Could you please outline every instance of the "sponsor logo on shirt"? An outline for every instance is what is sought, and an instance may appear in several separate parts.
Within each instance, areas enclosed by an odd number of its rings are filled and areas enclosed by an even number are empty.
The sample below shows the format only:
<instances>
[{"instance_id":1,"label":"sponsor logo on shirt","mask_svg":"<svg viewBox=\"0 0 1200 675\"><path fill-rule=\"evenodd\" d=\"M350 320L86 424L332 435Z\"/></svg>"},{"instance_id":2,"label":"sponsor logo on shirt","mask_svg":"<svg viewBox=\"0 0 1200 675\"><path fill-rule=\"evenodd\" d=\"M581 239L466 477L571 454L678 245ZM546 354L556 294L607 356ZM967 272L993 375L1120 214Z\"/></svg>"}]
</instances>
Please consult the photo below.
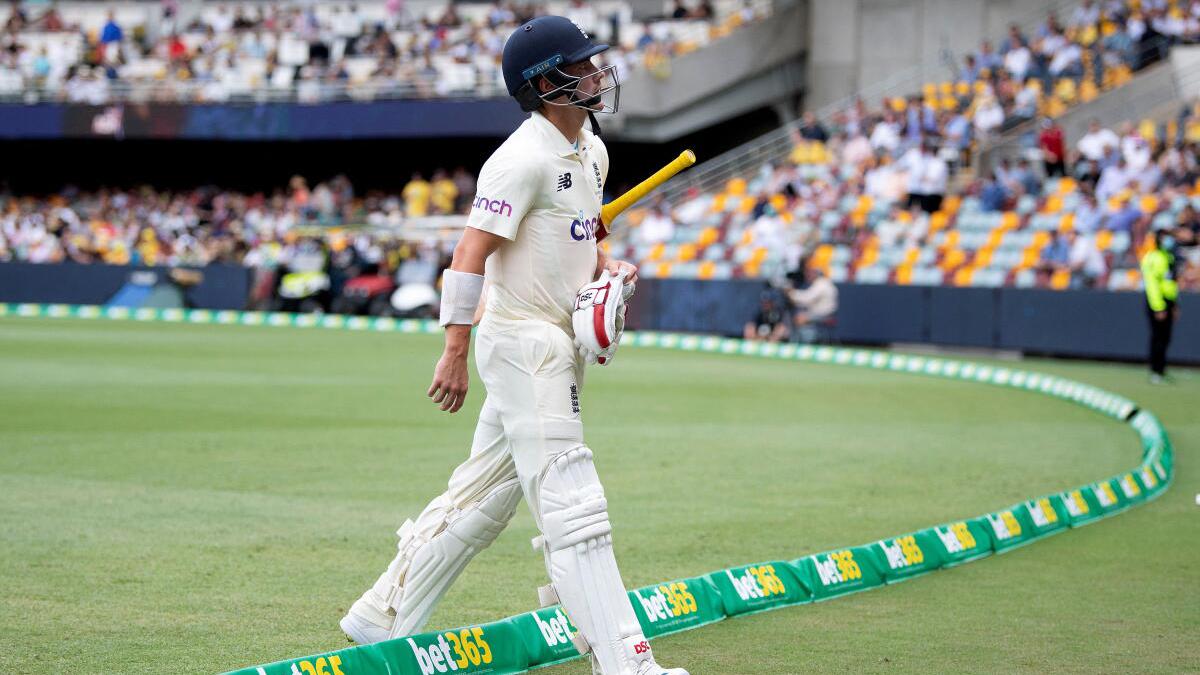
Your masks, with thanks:
<instances>
[{"instance_id":1,"label":"sponsor logo on shirt","mask_svg":"<svg viewBox=\"0 0 1200 675\"><path fill-rule=\"evenodd\" d=\"M496 199L491 199L478 195L473 203L473 208L484 210L508 217L512 217L512 210L511 206L506 200Z\"/></svg>"},{"instance_id":2,"label":"sponsor logo on shirt","mask_svg":"<svg viewBox=\"0 0 1200 675\"><path fill-rule=\"evenodd\" d=\"M570 227L570 236L576 241L594 240L596 230L600 223L599 215L589 218L585 217L584 213L581 211L577 213L578 217L571 222Z\"/></svg>"},{"instance_id":3,"label":"sponsor logo on shirt","mask_svg":"<svg viewBox=\"0 0 1200 675\"><path fill-rule=\"evenodd\" d=\"M572 187L572 175L569 171L558 176L557 181L557 191L561 192Z\"/></svg>"}]
</instances>

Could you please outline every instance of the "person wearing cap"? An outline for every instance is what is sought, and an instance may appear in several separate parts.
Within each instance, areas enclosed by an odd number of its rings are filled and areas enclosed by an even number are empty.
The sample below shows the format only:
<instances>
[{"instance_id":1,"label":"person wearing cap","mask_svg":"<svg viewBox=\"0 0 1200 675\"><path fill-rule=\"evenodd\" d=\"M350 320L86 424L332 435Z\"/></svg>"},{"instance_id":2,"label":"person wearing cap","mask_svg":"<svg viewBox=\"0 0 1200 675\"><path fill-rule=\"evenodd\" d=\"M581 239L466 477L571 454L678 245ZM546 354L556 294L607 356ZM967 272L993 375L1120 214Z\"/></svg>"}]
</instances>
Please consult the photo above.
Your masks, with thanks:
<instances>
[{"instance_id":1,"label":"person wearing cap","mask_svg":"<svg viewBox=\"0 0 1200 675\"><path fill-rule=\"evenodd\" d=\"M609 259L597 245L608 233L599 213L610 160L595 116L617 110L619 87L614 67L598 68L591 60L609 46L595 43L582 28L562 16L540 16L518 27L503 46L502 69L508 91L530 116L483 164L465 229L443 278L440 324L445 327L445 346L427 393L443 412L460 410L468 390L468 356L472 324L478 322L475 351L478 372L486 390L469 457L452 472L447 490L399 529L398 553L377 581L355 602L339 625L360 645L420 633L436 604L473 557L501 534L524 496L541 533L533 542L544 558L551 583L538 591L543 605L559 604L571 623L565 634L580 652L590 654L593 672L604 675L687 675L687 670L660 668L631 605L614 556L606 499L588 446L584 442L580 399L585 364L602 361L575 337L578 304L585 301L581 287L604 286L604 291L628 296L638 275L635 265Z\"/></svg>"},{"instance_id":2,"label":"person wearing cap","mask_svg":"<svg viewBox=\"0 0 1200 675\"><path fill-rule=\"evenodd\" d=\"M1147 303L1147 312L1150 323L1149 366L1151 371L1150 380L1154 385L1166 382L1166 370L1167 352L1171 338L1173 326L1179 315L1177 304L1178 288L1176 280L1176 239L1169 229L1161 229L1154 232L1155 247L1144 255L1140 263Z\"/></svg>"}]
</instances>

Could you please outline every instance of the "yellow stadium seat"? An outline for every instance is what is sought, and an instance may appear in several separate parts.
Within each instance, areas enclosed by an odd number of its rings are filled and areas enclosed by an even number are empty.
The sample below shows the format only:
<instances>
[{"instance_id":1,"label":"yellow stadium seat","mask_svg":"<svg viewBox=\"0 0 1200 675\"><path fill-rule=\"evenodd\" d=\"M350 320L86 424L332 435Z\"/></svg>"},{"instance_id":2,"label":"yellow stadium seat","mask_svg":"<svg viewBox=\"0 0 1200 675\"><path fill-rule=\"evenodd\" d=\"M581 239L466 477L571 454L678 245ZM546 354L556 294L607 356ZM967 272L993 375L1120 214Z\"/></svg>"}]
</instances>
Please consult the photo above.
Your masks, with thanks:
<instances>
[{"instance_id":1,"label":"yellow stadium seat","mask_svg":"<svg viewBox=\"0 0 1200 675\"><path fill-rule=\"evenodd\" d=\"M948 214L944 211L938 211L931 214L929 222L929 229L930 233L939 231L945 228L948 222Z\"/></svg>"},{"instance_id":2,"label":"yellow stadium seat","mask_svg":"<svg viewBox=\"0 0 1200 675\"><path fill-rule=\"evenodd\" d=\"M1154 214L1158 209L1158 205L1159 205L1157 196L1152 194L1147 194L1142 196L1139 202L1140 210L1146 214Z\"/></svg>"},{"instance_id":3,"label":"yellow stadium seat","mask_svg":"<svg viewBox=\"0 0 1200 675\"><path fill-rule=\"evenodd\" d=\"M672 265L670 262L663 262L657 264L655 269L657 277L662 278L669 277L671 273Z\"/></svg>"},{"instance_id":4,"label":"yellow stadium seat","mask_svg":"<svg viewBox=\"0 0 1200 675\"><path fill-rule=\"evenodd\" d=\"M904 285L910 285L912 278L912 264L902 264L895 269L895 280L897 284Z\"/></svg>"},{"instance_id":5,"label":"yellow stadium seat","mask_svg":"<svg viewBox=\"0 0 1200 675\"><path fill-rule=\"evenodd\" d=\"M701 263L698 269L698 278L705 280L711 279L714 276L716 265L714 261L709 260Z\"/></svg>"},{"instance_id":6,"label":"yellow stadium seat","mask_svg":"<svg viewBox=\"0 0 1200 675\"><path fill-rule=\"evenodd\" d=\"M959 249L953 249L946 252L940 264L941 269L947 271L955 269L963 265L966 261L966 253Z\"/></svg>"},{"instance_id":7,"label":"yellow stadium seat","mask_svg":"<svg viewBox=\"0 0 1200 675\"><path fill-rule=\"evenodd\" d=\"M990 246L985 246L978 250L972 262L972 266L977 268L982 267L987 267L991 262L993 256L994 248Z\"/></svg>"},{"instance_id":8,"label":"yellow stadium seat","mask_svg":"<svg viewBox=\"0 0 1200 675\"><path fill-rule=\"evenodd\" d=\"M747 196L742 198L738 206L737 212L740 214L745 215L752 212L757 202L756 198L749 196Z\"/></svg>"},{"instance_id":9,"label":"yellow stadium seat","mask_svg":"<svg viewBox=\"0 0 1200 675\"><path fill-rule=\"evenodd\" d=\"M1028 269L1037 264L1040 259L1040 247L1032 245L1022 250L1022 259L1017 266L1017 270L1021 270Z\"/></svg>"},{"instance_id":10,"label":"yellow stadium seat","mask_svg":"<svg viewBox=\"0 0 1200 675\"><path fill-rule=\"evenodd\" d=\"M1056 194L1048 196L1042 209L1042 213L1053 214L1060 212L1063 206L1063 201L1062 197Z\"/></svg>"},{"instance_id":11,"label":"yellow stadium seat","mask_svg":"<svg viewBox=\"0 0 1200 675\"><path fill-rule=\"evenodd\" d=\"M960 207L962 202L961 196L957 194L946 195L940 209L948 214L956 214Z\"/></svg>"},{"instance_id":12,"label":"yellow stadium seat","mask_svg":"<svg viewBox=\"0 0 1200 675\"><path fill-rule=\"evenodd\" d=\"M934 83L925 83L922 87L922 93L924 98L931 98L937 96L937 85Z\"/></svg>"},{"instance_id":13,"label":"yellow stadium seat","mask_svg":"<svg viewBox=\"0 0 1200 675\"><path fill-rule=\"evenodd\" d=\"M697 248L695 244L682 244L679 248L677 258L679 262L689 262L695 259L697 254Z\"/></svg>"},{"instance_id":14,"label":"yellow stadium seat","mask_svg":"<svg viewBox=\"0 0 1200 675\"><path fill-rule=\"evenodd\" d=\"M1057 191L1059 195L1066 195L1075 192L1078 188L1078 183L1073 177L1060 177Z\"/></svg>"},{"instance_id":15,"label":"yellow stadium seat","mask_svg":"<svg viewBox=\"0 0 1200 675\"><path fill-rule=\"evenodd\" d=\"M659 261L662 257L665 251L665 244L661 243L653 245L647 256L647 261L654 262Z\"/></svg>"},{"instance_id":16,"label":"yellow stadium seat","mask_svg":"<svg viewBox=\"0 0 1200 675\"><path fill-rule=\"evenodd\" d=\"M959 286L970 286L975 271L973 267L964 267L957 270L954 274L953 279L954 285Z\"/></svg>"},{"instance_id":17,"label":"yellow stadium seat","mask_svg":"<svg viewBox=\"0 0 1200 675\"><path fill-rule=\"evenodd\" d=\"M753 231L748 229L744 230L741 238L739 242L739 246L746 246L750 245L753 241Z\"/></svg>"},{"instance_id":18,"label":"yellow stadium seat","mask_svg":"<svg viewBox=\"0 0 1200 675\"><path fill-rule=\"evenodd\" d=\"M987 248L996 248L1000 245L1004 236L1007 231L1002 225L990 231L988 237L983 246Z\"/></svg>"},{"instance_id":19,"label":"yellow stadium seat","mask_svg":"<svg viewBox=\"0 0 1200 675\"><path fill-rule=\"evenodd\" d=\"M718 229L714 227L706 227L700 233L697 240L697 244L702 247L705 247L715 243L719 235Z\"/></svg>"},{"instance_id":20,"label":"yellow stadium seat","mask_svg":"<svg viewBox=\"0 0 1200 675\"><path fill-rule=\"evenodd\" d=\"M766 259L768 252L765 247L759 246L754 249L750 258L750 262L759 264Z\"/></svg>"},{"instance_id":21,"label":"yellow stadium seat","mask_svg":"<svg viewBox=\"0 0 1200 675\"><path fill-rule=\"evenodd\" d=\"M1077 96L1077 88L1074 80L1067 78L1061 78L1055 83L1054 96L1068 103L1073 102Z\"/></svg>"},{"instance_id":22,"label":"yellow stadium seat","mask_svg":"<svg viewBox=\"0 0 1200 675\"><path fill-rule=\"evenodd\" d=\"M1051 288L1058 290L1064 290L1069 287L1071 275L1069 270L1064 270L1060 269L1053 272L1050 282Z\"/></svg>"},{"instance_id":23,"label":"yellow stadium seat","mask_svg":"<svg viewBox=\"0 0 1200 675\"><path fill-rule=\"evenodd\" d=\"M815 250L810 259L809 264L820 269L827 268L832 258L834 247L829 244L822 244Z\"/></svg>"},{"instance_id":24,"label":"yellow stadium seat","mask_svg":"<svg viewBox=\"0 0 1200 675\"><path fill-rule=\"evenodd\" d=\"M782 212L786 207L786 197L782 194L775 194L770 197L769 202L771 205L778 212Z\"/></svg>"},{"instance_id":25,"label":"yellow stadium seat","mask_svg":"<svg viewBox=\"0 0 1200 675\"><path fill-rule=\"evenodd\" d=\"M1157 124L1151 119L1143 119L1138 126L1138 131L1141 136L1151 144L1156 144L1157 138Z\"/></svg>"},{"instance_id":26,"label":"yellow stadium seat","mask_svg":"<svg viewBox=\"0 0 1200 675\"><path fill-rule=\"evenodd\" d=\"M1108 250L1111 246L1113 238L1113 233L1109 230L1102 230L1097 233L1096 240L1097 248L1102 251Z\"/></svg>"},{"instance_id":27,"label":"yellow stadium seat","mask_svg":"<svg viewBox=\"0 0 1200 675\"><path fill-rule=\"evenodd\" d=\"M879 252L877 247L869 246L863 250L856 264L856 268L868 267L874 264L878 260Z\"/></svg>"},{"instance_id":28,"label":"yellow stadium seat","mask_svg":"<svg viewBox=\"0 0 1200 675\"><path fill-rule=\"evenodd\" d=\"M714 196L711 209L715 213L719 213L725 210L727 199L727 195L723 193Z\"/></svg>"},{"instance_id":29,"label":"yellow stadium seat","mask_svg":"<svg viewBox=\"0 0 1200 675\"><path fill-rule=\"evenodd\" d=\"M731 195L744 195L746 191L747 185L745 179L739 178L733 178L728 181L726 187L726 192Z\"/></svg>"},{"instance_id":30,"label":"yellow stadium seat","mask_svg":"<svg viewBox=\"0 0 1200 675\"><path fill-rule=\"evenodd\" d=\"M959 230L951 230L947 232L946 237L943 242L942 247L945 249L954 249L958 247L960 236Z\"/></svg>"},{"instance_id":31,"label":"yellow stadium seat","mask_svg":"<svg viewBox=\"0 0 1200 675\"><path fill-rule=\"evenodd\" d=\"M1019 224L1019 217L1017 213L1013 211L1006 211L1002 216L1000 227L1004 231L1016 229Z\"/></svg>"},{"instance_id":32,"label":"yellow stadium seat","mask_svg":"<svg viewBox=\"0 0 1200 675\"><path fill-rule=\"evenodd\" d=\"M1069 232L1074 229L1074 223L1075 215L1073 212L1063 213L1059 223L1058 230L1063 233Z\"/></svg>"}]
</instances>

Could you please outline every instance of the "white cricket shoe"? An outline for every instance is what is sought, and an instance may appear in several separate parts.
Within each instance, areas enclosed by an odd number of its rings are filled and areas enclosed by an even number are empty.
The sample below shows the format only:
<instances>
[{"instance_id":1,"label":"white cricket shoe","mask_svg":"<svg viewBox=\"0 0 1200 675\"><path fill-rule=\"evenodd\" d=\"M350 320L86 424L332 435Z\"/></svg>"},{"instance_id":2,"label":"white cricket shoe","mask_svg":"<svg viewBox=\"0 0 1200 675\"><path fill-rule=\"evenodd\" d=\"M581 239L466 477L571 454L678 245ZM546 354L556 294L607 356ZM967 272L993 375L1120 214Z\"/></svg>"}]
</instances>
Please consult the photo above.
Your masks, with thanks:
<instances>
[{"instance_id":1,"label":"white cricket shoe","mask_svg":"<svg viewBox=\"0 0 1200 675\"><path fill-rule=\"evenodd\" d=\"M373 594L373 589L367 591L361 598L354 603L346 615L340 620L339 625L345 634L356 643L360 645L372 644L389 639L395 619L394 611L381 611L377 605L368 595Z\"/></svg>"},{"instance_id":2,"label":"white cricket shoe","mask_svg":"<svg viewBox=\"0 0 1200 675\"><path fill-rule=\"evenodd\" d=\"M647 661L641 663L637 671L637 675L689 675L687 670L680 668L666 668L659 665L652 661Z\"/></svg>"}]
</instances>

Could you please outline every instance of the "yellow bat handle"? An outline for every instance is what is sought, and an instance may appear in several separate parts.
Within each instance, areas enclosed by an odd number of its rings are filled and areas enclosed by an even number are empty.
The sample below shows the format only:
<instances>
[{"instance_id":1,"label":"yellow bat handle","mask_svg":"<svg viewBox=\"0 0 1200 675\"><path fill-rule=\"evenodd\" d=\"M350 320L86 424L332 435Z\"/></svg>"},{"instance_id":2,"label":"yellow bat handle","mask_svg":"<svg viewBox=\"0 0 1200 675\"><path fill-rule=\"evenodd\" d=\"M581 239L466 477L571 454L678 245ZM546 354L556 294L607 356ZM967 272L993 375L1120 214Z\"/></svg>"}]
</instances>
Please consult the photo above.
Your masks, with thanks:
<instances>
[{"instance_id":1,"label":"yellow bat handle","mask_svg":"<svg viewBox=\"0 0 1200 675\"><path fill-rule=\"evenodd\" d=\"M650 192L684 169L694 164L696 160L695 154L690 150L685 150L677 158L624 194L602 207L601 214L601 220L606 225L610 225L616 217Z\"/></svg>"}]
</instances>

